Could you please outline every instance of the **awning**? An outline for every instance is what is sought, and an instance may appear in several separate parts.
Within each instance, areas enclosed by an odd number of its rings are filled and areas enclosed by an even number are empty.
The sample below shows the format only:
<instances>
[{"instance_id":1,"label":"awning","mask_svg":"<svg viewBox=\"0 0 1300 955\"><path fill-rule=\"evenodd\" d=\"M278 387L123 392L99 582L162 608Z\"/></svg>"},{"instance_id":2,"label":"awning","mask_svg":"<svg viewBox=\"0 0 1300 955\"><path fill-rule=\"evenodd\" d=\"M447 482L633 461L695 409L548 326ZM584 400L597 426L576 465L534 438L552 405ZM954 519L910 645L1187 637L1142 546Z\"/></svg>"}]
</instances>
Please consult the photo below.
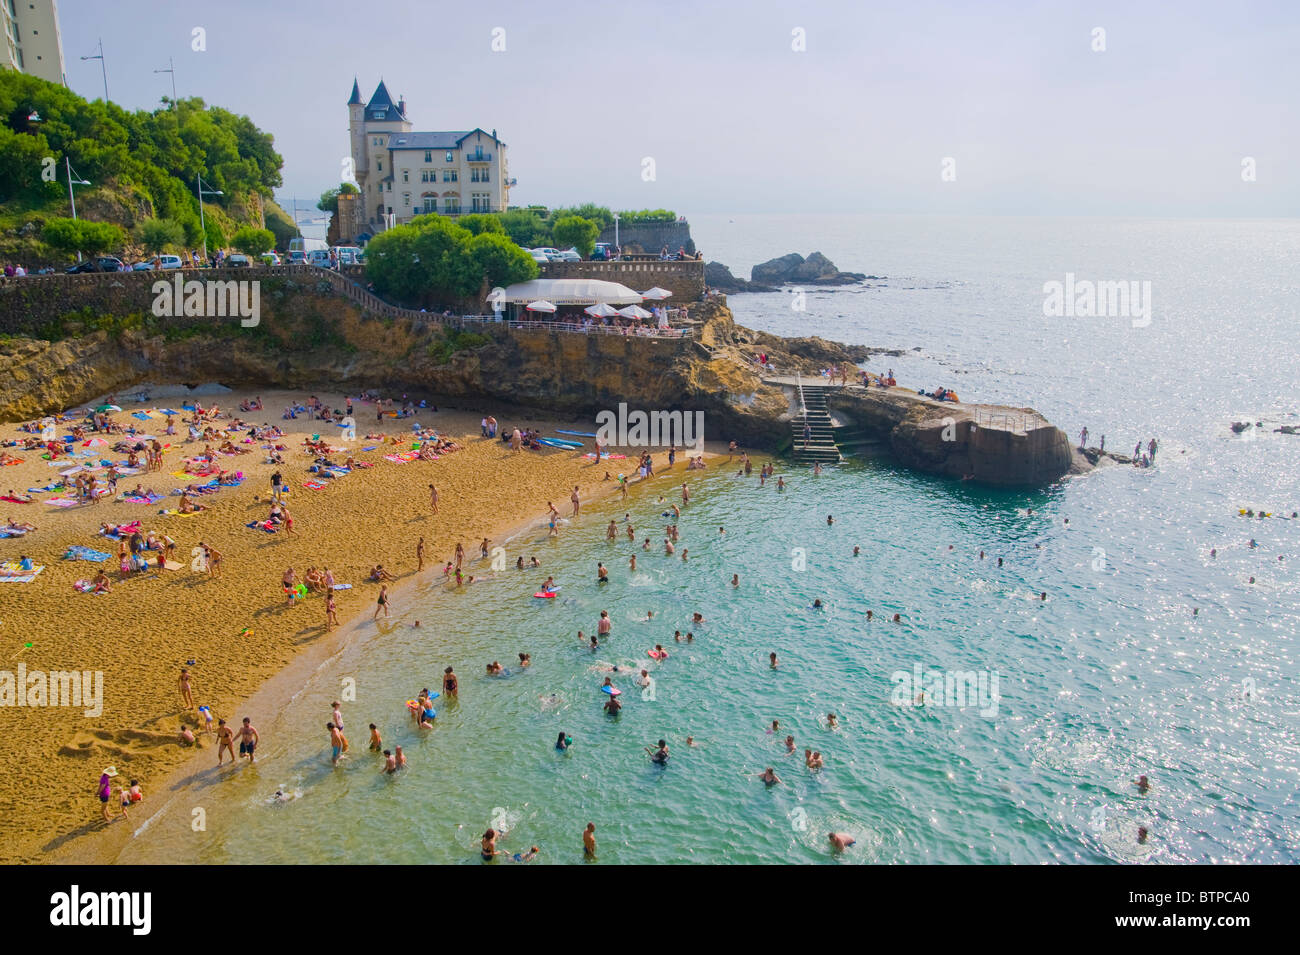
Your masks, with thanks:
<instances>
[{"instance_id":1,"label":"awning","mask_svg":"<svg viewBox=\"0 0 1300 955\"><path fill-rule=\"evenodd\" d=\"M543 300L559 305L625 304L641 302L642 297L639 293L619 283L592 279L536 279L514 285L503 290L500 300L512 304L523 304Z\"/></svg>"}]
</instances>

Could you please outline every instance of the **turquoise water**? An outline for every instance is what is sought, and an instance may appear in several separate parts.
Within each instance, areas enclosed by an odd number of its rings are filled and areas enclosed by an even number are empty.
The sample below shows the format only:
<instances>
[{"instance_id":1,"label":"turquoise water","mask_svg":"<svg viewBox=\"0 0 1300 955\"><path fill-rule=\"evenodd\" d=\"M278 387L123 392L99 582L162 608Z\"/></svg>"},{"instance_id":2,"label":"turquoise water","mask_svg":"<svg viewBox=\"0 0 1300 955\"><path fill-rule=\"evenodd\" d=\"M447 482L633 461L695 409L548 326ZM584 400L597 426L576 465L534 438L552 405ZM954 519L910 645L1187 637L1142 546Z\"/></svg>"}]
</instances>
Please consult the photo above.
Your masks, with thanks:
<instances>
[{"instance_id":1,"label":"turquoise water","mask_svg":"<svg viewBox=\"0 0 1300 955\"><path fill-rule=\"evenodd\" d=\"M858 836L843 862L1300 862L1297 660L1299 521L1240 519L1236 508L1300 509L1294 476L1300 438L1267 433L1250 442L1227 430L1234 416L1294 422L1296 223L1069 223L906 220L838 222L851 249L820 245L841 267L891 276L880 288L813 295L809 313L792 314L781 295L732 297L738 318L749 325L922 351L887 360L903 379L956 386L963 398L1034 405L1074 434L1083 423L1121 451L1155 433L1162 445L1155 469L1115 468L1038 493L996 492L901 472L882 462L852 462L818 477L786 466L785 494L721 467L693 476L676 558L663 556L659 494L678 499L669 478L585 514L552 542L535 530L508 546L511 570L456 594L431 588L323 665L291 702L275 713L249 712L265 737L257 767L198 779L131 843L120 861L475 863L482 829L506 818L508 851L541 845L541 862L581 862L581 829L595 821L601 862L824 862L829 830ZM1041 283L1070 271L1100 279L1153 278L1157 313L1149 329L1109 320L1053 324L1041 316ZM991 709L893 701L896 672L996 672L1000 697ZM814 221L750 222L728 259L696 232L710 258L757 261L837 233ZM453 664L461 678L460 701L440 706L436 729L416 731L402 703ZM618 675L626 706L617 721L602 714L601 665L649 668L655 700ZM344 679L355 679L358 699L342 707L354 752L333 770L324 725ZM369 721L408 753L409 770L386 778L363 748ZM627 511L654 548L604 541L605 523ZM578 644L576 631L593 632L601 608L614 618L613 638L595 655ZM826 757L820 773L781 753L784 733ZM500 680L482 675L491 659L512 667L518 650L532 653L533 667ZM643 749L663 736L674 753L667 767L653 766ZM544 602L530 596L549 572L561 586L561 599ZM752 775L774 765L784 783L769 790ZM513 571L519 552L542 559L542 571ZM266 801L281 786L299 797L278 807ZM575 739L567 754L552 749L560 729ZM192 808L206 810L206 831L192 831ZM695 630L694 644L674 644L673 629ZM661 665L645 655L658 642L671 652ZM596 560L610 567L611 584L595 583ZM1140 773L1153 782L1144 796L1130 782Z\"/></svg>"}]
</instances>

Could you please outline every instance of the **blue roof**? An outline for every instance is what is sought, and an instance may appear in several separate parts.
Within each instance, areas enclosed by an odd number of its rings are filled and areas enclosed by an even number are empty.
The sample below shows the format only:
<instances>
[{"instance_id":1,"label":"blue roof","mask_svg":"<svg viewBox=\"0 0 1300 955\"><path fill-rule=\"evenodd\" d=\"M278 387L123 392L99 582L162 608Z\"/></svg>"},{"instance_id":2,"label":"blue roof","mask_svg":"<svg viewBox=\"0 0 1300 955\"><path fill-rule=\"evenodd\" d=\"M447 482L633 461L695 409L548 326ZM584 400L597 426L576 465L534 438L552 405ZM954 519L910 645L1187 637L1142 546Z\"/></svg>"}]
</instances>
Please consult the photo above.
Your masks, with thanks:
<instances>
[{"instance_id":1,"label":"blue roof","mask_svg":"<svg viewBox=\"0 0 1300 955\"><path fill-rule=\"evenodd\" d=\"M373 121L392 121L405 120L405 115L393 101L382 79L365 108L365 119Z\"/></svg>"},{"instance_id":2,"label":"blue roof","mask_svg":"<svg viewBox=\"0 0 1300 955\"><path fill-rule=\"evenodd\" d=\"M359 86L356 78L354 76L354 85L349 99L347 105L361 105L362 102L359 91Z\"/></svg>"}]
</instances>

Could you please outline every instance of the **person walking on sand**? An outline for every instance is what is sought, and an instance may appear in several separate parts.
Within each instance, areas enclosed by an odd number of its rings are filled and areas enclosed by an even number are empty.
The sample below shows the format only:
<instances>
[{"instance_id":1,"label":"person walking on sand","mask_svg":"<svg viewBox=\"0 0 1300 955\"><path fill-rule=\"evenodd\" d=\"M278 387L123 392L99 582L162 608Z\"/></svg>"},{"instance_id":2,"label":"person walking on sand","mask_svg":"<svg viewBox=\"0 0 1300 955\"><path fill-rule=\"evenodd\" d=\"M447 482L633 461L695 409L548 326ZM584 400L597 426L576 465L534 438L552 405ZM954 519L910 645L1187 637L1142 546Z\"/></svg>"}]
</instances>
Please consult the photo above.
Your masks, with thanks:
<instances>
[{"instance_id":1,"label":"person walking on sand","mask_svg":"<svg viewBox=\"0 0 1300 955\"><path fill-rule=\"evenodd\" d=\"M430 483L428 486L430 491L432 513L437 514L438 512L438 492L434 484Z\"/></svg>"},{"instance_id":2,"label":"person walking on sand","mask_svg":"<svg viewBox=\"0 0 1300 955\"><path fill-rule=\"evenodd\" d=\"M247 755L251 765L254 761L254 753L256 745L260 742L259 734L251 724L250 718L244 717L239 731L240 737L240 757Z\"/></svg>"},{"instance_id":3,"label":"person walking on sand","mask_svg":"<svg viewBox=\"0 0 1300 955\"><path fill-rule=\"evenodd\" d=\"M386 584L381 584L381 588L377 600L377 605L372 620L377 618L381 611L387 619L390 616L389 607L389 601Z\"/></svg>"},{"instance_id":4,"label":"person walking on sand","mask_svg":"<svg viewBox=\"0 0 1300 955\"><path fill-rule=\"evenodd\" d=\"M326 608L326 627L328 633L335 627L339 625L334 597L332 591L327 593Z\"/></svg>"},{"instance_id":5,"label":"person walking on sand","mask_svg":"<svg viewBox=\"0 0 1300 955\"><path fill-rule=\"evenodd\" d=\"M572 510L572 516L574 517L578 516L580 508L579 488L575 485L571 494Z\"/></svg>"},{"instance_id":6,"label":"person walking on sand","mask_svg":"<svg viewBox=\"0 0 1300 955\"><path fill-rule=\"evenodd\" d=\"M179 691L183 702L188 709L194 709L195 705L192 693L192 680L188 668L181 668L179 679Z\"/></svg>"},{"instance_id":7,"label":"person walking on sand","mask_svg":"<svg viewBox=\"0 0 1300 955\"><path fill-rule=\"evenodd\" d=\"M218 767L222 765L223 751L230 751L232 766L236 761L236 757L233 746L234 735L224 719L219 719L217 732L218 746Z\"/></svg>"},{"instance_id":8,"label":"person walking on sand","mask_svg":"<svg viewBox=\"0 0 1300 955\"><path fill-rule=\"evenodd\" d=\"M112 778L117 775L116 769L111 766L103 770L97 788L97 794L101 802L103 817L106 822L113 821L109 804L112 793Z\"/></svg>"},{"instance_id":9,"label":"person walking on sand","mask_svg":"<svg viewBox=\"0 0 1300 955\"><path fill-rule=\"evenodd\" d=\"M417 566L417 572L422 571L424 558L425 548L424 539L422 535L418 541L416 546Z\"/></svg>"}]
</instances>

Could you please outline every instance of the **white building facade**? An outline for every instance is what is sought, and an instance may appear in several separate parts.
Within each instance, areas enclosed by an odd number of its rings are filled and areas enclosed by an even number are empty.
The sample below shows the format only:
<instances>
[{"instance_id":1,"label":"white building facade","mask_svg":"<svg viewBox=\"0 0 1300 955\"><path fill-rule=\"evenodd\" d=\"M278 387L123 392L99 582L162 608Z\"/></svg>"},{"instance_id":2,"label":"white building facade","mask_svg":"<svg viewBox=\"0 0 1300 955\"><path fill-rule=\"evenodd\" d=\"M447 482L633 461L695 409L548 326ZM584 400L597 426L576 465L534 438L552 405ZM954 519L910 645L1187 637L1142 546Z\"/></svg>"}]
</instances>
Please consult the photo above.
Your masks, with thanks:
<instances>
[{"instance_id":1,"label":"white building facade","mask_svg":"<svg viewBox=\"0 0 1300 955\"><path fill-rule=\"evenodd\" d=\"M13 69L65 86L64 63L60 36L57 0L0 0L0 21L3 27L3 48L0 52L0 67Z\"/></svg>"},{"instance_id":2,"label":"white building facade","mask_svg":"<svg viewBox=\"0 0 1300 955\"><path fill-rule=\"evenodd\" d=\"M356 80L348 103L351 152L367 228L373 234L427 212L451 216L480 212L502 212L508 207L508 191L515 181L508 177L507 147L492 130L416 132L408 118L404 98L394 102L382 80L368 103L362 103Z\"/></svg>"}]
</instances>

